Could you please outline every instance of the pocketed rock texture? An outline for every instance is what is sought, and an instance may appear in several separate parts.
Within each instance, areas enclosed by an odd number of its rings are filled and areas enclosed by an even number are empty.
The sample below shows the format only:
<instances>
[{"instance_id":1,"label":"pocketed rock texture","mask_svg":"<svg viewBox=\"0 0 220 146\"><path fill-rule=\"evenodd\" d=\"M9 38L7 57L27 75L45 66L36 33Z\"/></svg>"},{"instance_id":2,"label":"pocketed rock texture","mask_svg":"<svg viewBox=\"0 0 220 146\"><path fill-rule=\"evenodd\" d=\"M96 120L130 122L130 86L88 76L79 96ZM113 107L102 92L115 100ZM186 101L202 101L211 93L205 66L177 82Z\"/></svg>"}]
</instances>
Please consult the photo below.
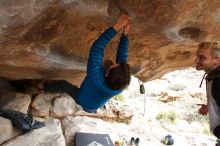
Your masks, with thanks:
<instances>
[{"instance_id":1,"label":"pocketed rock texture","mask_svg":"<svg viewBox=\"0 0 220 146\"><path fill-rule=\"evenodd\" d=\"M129 35L130 39L129 52L129 61L133 70L137 71L136 76L145 81L157 78L170 71L186 67L193 66L193 62L196 49L199 42L204 41L216 41L220 36L220 0L156 0L75 0L0 0L0 76L12 79L67 79L79 85L85 75L86 66L89 50L93 42L107 27L112 26L117 19L120 11L125 11L129 14L132 25L131 31ZM110 44L107 48L105 58L114 60L119 36L119 34Z\"/></svg>"}]
</instances>

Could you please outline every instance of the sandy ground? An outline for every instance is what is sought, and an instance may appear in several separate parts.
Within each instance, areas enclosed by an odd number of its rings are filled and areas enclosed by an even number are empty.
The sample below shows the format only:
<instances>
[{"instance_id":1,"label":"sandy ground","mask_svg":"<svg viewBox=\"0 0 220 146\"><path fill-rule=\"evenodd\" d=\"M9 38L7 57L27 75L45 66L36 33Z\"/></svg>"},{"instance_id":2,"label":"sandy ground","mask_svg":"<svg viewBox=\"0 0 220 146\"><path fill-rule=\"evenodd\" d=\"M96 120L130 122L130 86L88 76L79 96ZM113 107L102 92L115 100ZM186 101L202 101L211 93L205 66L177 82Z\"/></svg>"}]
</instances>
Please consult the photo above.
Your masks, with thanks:
<instances>
[{"instance_id":1,"label":"sandy ground","mask_svg":"<svg viewBox=\"0 0 220 146\"><path fill-rule=\"evenodd\" d=\"M156 146L165 145L160 142L164 137L164 136L169 134L173 136L174 141L174 145L179 146L208 146L215 145L216 138L209 133L204 131L209 129L208 124L208 116L202 116L197 113L198 108L197 103L206 103L205 90L205 84L204 82L202 88L198 87L202 78L203 72L196 72L194 68L184 70L176 71L168 74L164 76L160 79L145 83L144 82L146 92L143 96L139 92L139 85L137 79L132 78L132 82L128 90L122 94L126 97L125 102L132 108L134 112L134 116L130 125L125 125L116 123L112 124L112 128L116 130L112 136L114 141L124 139L129 146L130 137L139 138L140 140L140 146ZM175 122L172 123L164 119L157 120L156 117L158 114L163 112L166 113L171 111L176 112L176 117ZM178 97L175 101L164 103L160 101L161 97L162 96L158 96L161 92L165 92L169 95ZM193 98L189 94L199 93L205 97Z\"/></svg>"}]
</instances>

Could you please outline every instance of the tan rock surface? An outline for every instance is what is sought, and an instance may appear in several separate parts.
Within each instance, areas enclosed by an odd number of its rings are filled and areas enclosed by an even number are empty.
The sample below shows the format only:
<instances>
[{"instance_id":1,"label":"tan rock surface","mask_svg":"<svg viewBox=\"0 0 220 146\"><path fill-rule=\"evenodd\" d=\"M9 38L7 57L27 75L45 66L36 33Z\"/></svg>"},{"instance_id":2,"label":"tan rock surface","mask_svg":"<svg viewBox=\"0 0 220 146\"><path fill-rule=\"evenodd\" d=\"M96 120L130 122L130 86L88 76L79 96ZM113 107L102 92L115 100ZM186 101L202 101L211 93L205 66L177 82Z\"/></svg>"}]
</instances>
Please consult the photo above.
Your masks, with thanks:
<instances>
[{"instance_id":1,"label":"tan rock surface","mask_svg":"<svg viewBox=\"0 0 220 146\"><path fill-rule=\"evenodd\" d=\"M220 30L218 29L220 25L220 0L210 0L162 0L121 0L119 1L113 0L46 0L42 1L36 0L9 0L0 2L0 76L15 79L44 78L56 79L61 78L68 79L77 84L80 83L85 75L86 64L90 47L92 43L103 30L114 23L121 9L128 12L132 23L132 30L130 34L129 61L132 67L140 69L137 76L146 81L160 76L172 70L193 66L194 56L197 44L201 41L217 40L220 36ZM116 37L106 50L106 58L113 59L116 52L117 42Z\"/></svg>"},{"instance_id":2,"label":"tan rock surface","mask_svg":"<svg viewBox=\"0 0 220 146\"><path fill-rule=\"evenodd\" d=\"M1 95L0 98L0 109L8 109L18 111L26 114L28 113L28 109L31 102L31 96L27 94L19 93L11 93L9 94Z\"/></svg>"}]
</instances>

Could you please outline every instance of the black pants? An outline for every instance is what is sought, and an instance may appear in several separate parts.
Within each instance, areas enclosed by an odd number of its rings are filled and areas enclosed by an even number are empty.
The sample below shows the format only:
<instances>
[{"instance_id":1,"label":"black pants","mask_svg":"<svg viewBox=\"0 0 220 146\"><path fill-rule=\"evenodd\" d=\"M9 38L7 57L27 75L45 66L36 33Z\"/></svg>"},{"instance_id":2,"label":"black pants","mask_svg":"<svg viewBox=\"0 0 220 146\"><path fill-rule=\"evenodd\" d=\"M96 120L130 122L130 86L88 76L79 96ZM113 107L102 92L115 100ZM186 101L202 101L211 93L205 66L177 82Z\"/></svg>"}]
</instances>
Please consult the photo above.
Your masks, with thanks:
<instances>
[{"instance_id":1,"label":"black pants","mask_svg":"<svg viewBox=\"0 0 220 146\"><path fill-rule=\"evenodd\" d=\"M75 99L76 99L76 95L78 94L79 90L79 88L77 86L73 85L70 83L64 80L57 80L59 81L55 81L48 83L44 83L44 91L49 92L64 92L68 94Z\"/></svg>"}]
</instances>

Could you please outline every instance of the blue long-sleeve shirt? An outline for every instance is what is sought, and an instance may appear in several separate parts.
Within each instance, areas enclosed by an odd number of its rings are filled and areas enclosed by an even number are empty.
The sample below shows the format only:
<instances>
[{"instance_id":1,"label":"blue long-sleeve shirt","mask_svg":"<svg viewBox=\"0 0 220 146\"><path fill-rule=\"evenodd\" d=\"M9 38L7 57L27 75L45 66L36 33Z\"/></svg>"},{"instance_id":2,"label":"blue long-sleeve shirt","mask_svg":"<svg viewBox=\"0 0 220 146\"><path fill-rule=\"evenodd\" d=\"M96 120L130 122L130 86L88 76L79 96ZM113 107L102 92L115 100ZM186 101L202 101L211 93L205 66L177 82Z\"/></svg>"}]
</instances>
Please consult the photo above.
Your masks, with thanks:
<instances>
[{"instance_id":1,"label":"blue long-sleeve shirt","mask_svg":"<svg viewBox=\"0 0 220 146\"><path fill-rule=\"evenodd\" d=\"M104 69L102 64L103 62L104 50L110 41L117 33L117 32L112 26L105 31L101 34L101 35L93 44L90 51L89 58L87 66L87 75L84 80L80 88L80 90L77 96L76 97L77 102L82 106L85 111L90 112L94 112L100 107L104 105L109 99L118 94L122 92L122 90L114 90L110 89L107 84L105 78L105 74ZM122 34L118 47L117 52L116 59L116 63L125 62L127 62L128 58L128 38L126 35Z\"/></svg>"}]
</instances>

